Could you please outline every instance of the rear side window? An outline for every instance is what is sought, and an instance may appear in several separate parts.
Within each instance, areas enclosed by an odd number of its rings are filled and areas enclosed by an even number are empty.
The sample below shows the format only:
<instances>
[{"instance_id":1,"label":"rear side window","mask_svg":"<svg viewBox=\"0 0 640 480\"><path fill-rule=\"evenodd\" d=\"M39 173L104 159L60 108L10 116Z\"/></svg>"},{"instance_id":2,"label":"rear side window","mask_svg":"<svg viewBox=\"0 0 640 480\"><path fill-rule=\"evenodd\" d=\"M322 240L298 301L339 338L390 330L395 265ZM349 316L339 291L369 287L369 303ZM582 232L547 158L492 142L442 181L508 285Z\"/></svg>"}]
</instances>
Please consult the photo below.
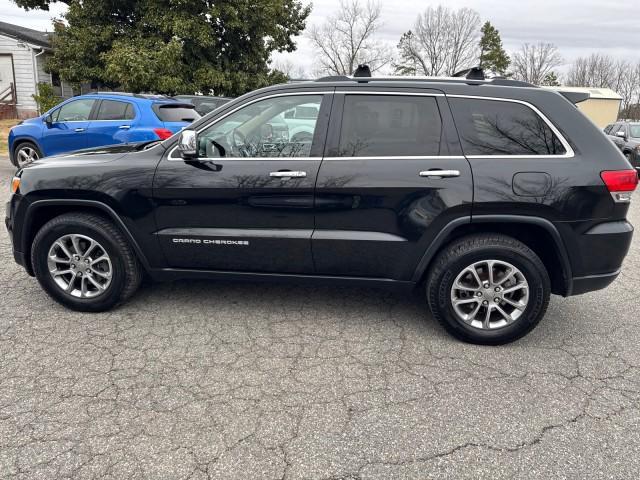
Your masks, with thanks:
<instances>
[{"instance_id":1,"label":"rear side window","mask_svg":"<svg viewBox=\"0 0 640 480\"><path fill-rule=\"evenodd\" d=\"M525 155L561 155L567 153L565 148L546 122L534 111L527 106L519 103L504 101L463 98L449 98L465 155L492 156Z\"/></svg>"},{"instance_id":2,"label":"rear side window","mask_svg":"<svg viewBox=\"0 0 640 480\"><path fill-rule=\"evenodd\" d=\"M427 96L371 95L346 95L339 147L339 156L346 157L371 156L428 156L439 155L442 124L436 98Z\"/></svg>"},{"instance_id":3,"label":"rear side window","mask_svg":"<svg viewBox=\"0 0 640 480\"><path fill-rule=\"evenodd\" d=\"M169 103L165 104L161 104L155 103L152 108L161 122L192 122L200 117L196 110L194 105L186 104L182 103L178 104L173 104Z\"/></svg>"},{"instance_id":4,"label":"rear side window","mask_svg":"<svg viewBox=\"0 0 640 480\"><path fill-rule=\"evenodd\" d=\"M615 124L611 124L607 125L604 129L604 132L608 134L610 133L614 125Z\"/></svg>"},{"instance_id":5,"label":"rear side window","mask_svg":"<svg viewBox=\"0 0 640 480\"><path fill-rule=\"evenodd\" d=\"M107 100L103 100L99 108L96 120L128 120L132 119L136 116L133 111L133 107L130 103L126 102Z\"/></svg>"}]
</instances>

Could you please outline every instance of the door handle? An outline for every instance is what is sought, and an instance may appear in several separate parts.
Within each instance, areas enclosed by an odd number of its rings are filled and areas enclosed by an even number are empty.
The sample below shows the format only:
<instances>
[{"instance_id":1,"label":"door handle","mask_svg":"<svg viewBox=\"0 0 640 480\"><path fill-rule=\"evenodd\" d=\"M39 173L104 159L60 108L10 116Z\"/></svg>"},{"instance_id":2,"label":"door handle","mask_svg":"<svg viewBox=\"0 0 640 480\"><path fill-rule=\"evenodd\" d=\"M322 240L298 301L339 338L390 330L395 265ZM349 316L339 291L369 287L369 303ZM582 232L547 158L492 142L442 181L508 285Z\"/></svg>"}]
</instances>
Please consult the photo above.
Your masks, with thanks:
<instances>
[{"instance_id":1,"label":"door handle","mask_svg":"<svg viewBox=\"0 0 640 480\"><path fill-rule=\"evenodd\" d=\"M129 125L123 125L119 126L119 129L123 129L126 130L131 128L131 126Z\"/></svg>"},{"instance_id":2,"label":"door handle","mask_svg":"<svg viewBox=\"0 0 640 480\"><path fill-rule=\"evenodd\" d=\"M427 171L422 171L418 174L422 177L438 177L443 178L460 177L460 171L456 170L429 170Z\"/></svg>"},{"instance_id":3,"label":"door handle","mask_svg":"<svg viewBox=\"0 0 640 480\"><path fill-rule=\"evenodd\" d=\"M291 177L299 178L306 177L306 172L302 171L278 171L274 172L270 172L270 177L283 178L293 178Z\"/></svg>"},{"instance_id":4,"label":"door handle","mask_svg":"<svg viewBox=\"0 0 640 480\"><path fill-rule=\"evenodd\" d=\"M79 133L82 132L83 132L87 129L85 128L75 128L74 131Z\"/></svg>"}]
</instances>

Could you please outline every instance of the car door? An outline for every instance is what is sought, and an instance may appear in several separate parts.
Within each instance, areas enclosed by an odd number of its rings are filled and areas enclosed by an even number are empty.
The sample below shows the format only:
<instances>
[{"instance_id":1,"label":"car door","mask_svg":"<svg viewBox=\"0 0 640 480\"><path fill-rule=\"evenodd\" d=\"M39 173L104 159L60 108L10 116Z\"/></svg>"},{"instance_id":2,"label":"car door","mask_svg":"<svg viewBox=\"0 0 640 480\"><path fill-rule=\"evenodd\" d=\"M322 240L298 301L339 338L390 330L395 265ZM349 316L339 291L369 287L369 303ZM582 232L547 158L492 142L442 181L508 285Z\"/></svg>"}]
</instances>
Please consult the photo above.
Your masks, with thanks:
<instances>
[{"instance_id":1,"label":"car door","mask_svg":"<svg viewBox=\"0 0 640 480\"><path fill-rule=\"evenodd\" d=\"M428 247L442 228L454 218L469 216L471 212L473 185L470 167L462 153L447 103L441 91L422 89L416 91L395 89L387 92L359 88L355 91L336 92L327 141L327 150L318 175L316 194L316 227L311 241L317 274L411 280L417 266Z\"/></svg>"},{"instance_id":2,"label":"car door","mask_svg":"<svg viewBox=\"0 0 640 480\"><path fill-rule=\"evenodd\" d=\"M96 113L88 128L87 141L87 147L93 147L124 143L129 141L130 130L134 124L136 116L136 108L131 102L115 100L102 99L96 109Z\"/></svg>"},{"instance_id":3,"label":"car door","mask_svg":"<svg viewBox=\"0 0 640 480\"><path fill-rule=\"evenodd\" d=\"M51 113L51 122L44 125L41 141L41 145L45 155L51 155L78 150L87 147L87 131L89 127L91 114L96 103L96 99L89 99L85 98L72 100L65 103L59 108Z\"/></svg>"},{"instance_id":4,"label":"car door","mask_svg":"<svg viewBox=\"0 0 640 480\"><path fill-rule=\"evenodd\" d=\"M154 180L154 197L157 203L156 218L158 228L157 235L169 267L181 269L200 269L247 272L312 273L311 237L314 226L313 195L329 117L331 93L314 91L292 93L277 93L248 100L242 105L219 115L198 129L199 158L188 161L182 160L176 146L160 162ZM297 105L313 103L321 112L315 125L313 138L300 142L291 141L286 131L274 130L273 124L281 125L283 112Z\"/></svg>"}]
</instances>

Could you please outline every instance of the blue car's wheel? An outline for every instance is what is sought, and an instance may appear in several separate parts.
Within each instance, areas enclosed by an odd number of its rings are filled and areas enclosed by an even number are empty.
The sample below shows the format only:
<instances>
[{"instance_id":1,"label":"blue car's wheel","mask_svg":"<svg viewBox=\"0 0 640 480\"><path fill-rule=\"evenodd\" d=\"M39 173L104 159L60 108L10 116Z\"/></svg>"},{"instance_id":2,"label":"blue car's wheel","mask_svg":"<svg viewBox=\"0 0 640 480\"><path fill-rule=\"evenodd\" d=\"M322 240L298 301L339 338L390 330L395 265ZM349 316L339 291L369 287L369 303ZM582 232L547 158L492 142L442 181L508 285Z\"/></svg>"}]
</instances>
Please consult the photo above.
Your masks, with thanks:
<instances>
[{"instance_id":1,"label":"blue car's wheel","mask_svg":"<svg viewBox=\"0 0 640 480\"><path fill-rule=\"evenodd\" d=\"M38 159L42 157L42 154L36 145L31 142L23 142L18 144L14 152L13 159L13 163L16 167L21 168Z\"/></svg>"}]
</instances>

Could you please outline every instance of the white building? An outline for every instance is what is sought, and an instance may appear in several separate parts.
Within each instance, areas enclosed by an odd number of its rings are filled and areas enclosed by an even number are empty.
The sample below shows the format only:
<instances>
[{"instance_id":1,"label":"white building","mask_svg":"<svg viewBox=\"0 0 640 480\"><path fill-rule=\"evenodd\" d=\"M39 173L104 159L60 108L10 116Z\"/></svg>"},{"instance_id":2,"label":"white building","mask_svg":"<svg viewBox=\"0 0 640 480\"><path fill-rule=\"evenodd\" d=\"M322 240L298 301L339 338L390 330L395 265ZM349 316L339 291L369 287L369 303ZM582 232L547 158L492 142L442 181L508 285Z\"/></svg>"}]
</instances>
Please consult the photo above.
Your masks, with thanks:
<instances>
[{"instance_id":1,"label":"white building","mask_svg":"<svg viewBox=\"0 0 640 480\"><path fill-rule=\"evenodd\" d=\"M38 81L53 84L55 93L62 98L67 98L73 95L72 87L60 79L57 75L45 72L46 57L51 54L50 33L38 31L0 21L0 118L8 118L16 116L21 119L35 116L39 114L37 106L32 96L37 92Z\"/></svg>"}]
</instances>

